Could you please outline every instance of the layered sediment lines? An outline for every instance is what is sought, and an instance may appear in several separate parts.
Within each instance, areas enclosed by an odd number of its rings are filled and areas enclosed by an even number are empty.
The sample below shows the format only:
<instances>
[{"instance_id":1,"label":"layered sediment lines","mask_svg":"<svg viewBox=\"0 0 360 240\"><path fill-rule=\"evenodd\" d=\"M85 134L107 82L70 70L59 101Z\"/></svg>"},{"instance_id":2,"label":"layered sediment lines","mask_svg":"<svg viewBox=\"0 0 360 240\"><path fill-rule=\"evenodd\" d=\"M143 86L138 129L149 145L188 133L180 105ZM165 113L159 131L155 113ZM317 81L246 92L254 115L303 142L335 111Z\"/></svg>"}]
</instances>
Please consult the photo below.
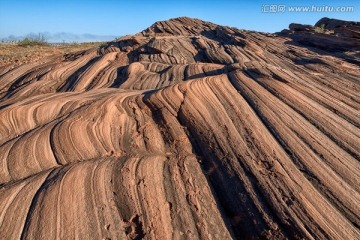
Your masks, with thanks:
<instances>
[{"instance_id":1,"label":"layered sediment lines","mask_svg":"<svg viewBox=\"0 0 360 240\"><path fill-rule=\"evenodd\" d=\"M360 211L360 67L356 63L356 48L350 49L351 53L327 51L299 43L289 35L283 36L245 31L188 18L179 18L155 24L137 35L124 37L99 48L63 56L56 56L15 68L9 66L0 68L0 239L232 239L255 238L278 239L360 239Z\"/></svg>"}]
</instances>

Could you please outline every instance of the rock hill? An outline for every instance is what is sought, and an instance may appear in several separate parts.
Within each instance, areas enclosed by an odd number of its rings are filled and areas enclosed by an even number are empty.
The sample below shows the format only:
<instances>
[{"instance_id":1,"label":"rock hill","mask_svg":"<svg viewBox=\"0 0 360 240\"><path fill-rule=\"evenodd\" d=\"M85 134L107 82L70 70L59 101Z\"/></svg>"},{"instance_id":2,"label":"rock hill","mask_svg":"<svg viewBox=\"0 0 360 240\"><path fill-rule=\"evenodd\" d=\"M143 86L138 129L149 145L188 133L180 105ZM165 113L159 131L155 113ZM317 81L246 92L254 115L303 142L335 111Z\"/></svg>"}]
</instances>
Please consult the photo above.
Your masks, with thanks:
<instances>
[{"instance_id":1,"label":"rock hill","mask_svg":"<svg viewBox=\"0 0 360 240\"><path fill-rule=\"evenodd\" d=\"M8 65L0 68L0 239L264 239L360 239L360 211L360 50L359 27L357 23L346 24L325 19L316 26L291 25L289 30L274 34L246 31L189 18L178 18L156 23L147 29L133 36L126 36L100 47L72 54L51 56L40 61L19 66Z\"/></svg>"}]
</instances>

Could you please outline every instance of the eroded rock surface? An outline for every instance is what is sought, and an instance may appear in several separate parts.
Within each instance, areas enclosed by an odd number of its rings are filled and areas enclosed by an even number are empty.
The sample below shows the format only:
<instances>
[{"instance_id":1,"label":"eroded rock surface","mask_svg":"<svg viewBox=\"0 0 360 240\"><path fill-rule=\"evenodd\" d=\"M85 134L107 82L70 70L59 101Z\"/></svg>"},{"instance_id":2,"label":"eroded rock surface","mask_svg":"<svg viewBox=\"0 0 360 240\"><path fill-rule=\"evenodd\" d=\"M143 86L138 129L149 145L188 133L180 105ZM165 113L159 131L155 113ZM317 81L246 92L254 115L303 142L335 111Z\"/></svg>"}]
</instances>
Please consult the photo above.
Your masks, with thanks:
<instances>
[{"instance_id":1,"label":"eroded rock surface","mask_svg":"<svg viewBox=\"0 0 360 240\"><path fill-rule=\"evenodd\" d=\"M63 56L56 56L18 67L8 66L0 68L0 239L220 239L243 238L292 239L359 239L360 213L360 94L359 39L313 32L310 28L286 32L281 35L258 33L220 26L196 19L179 18L156 23L139 34L123 37L100 48ZM349 43L340 49L315 46L299 40L302 33L315 42L325 39Z\"/></svg>"}]
</instances>

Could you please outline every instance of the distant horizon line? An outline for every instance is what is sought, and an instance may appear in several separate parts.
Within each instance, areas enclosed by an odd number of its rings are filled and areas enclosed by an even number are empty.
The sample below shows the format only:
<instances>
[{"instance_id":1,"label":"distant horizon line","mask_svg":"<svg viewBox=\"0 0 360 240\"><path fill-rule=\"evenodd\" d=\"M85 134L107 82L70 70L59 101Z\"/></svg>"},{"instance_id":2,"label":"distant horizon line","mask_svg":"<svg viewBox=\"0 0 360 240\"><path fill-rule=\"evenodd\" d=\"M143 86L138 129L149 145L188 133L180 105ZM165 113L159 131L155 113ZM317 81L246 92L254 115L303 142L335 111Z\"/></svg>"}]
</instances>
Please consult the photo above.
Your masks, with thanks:
<instances>
[{"instance_id":1,"label":"distant horizon line","mask_svg":"<svg viewBox=\"0 0 360 240\"><path fill-rule=\"evenodd\" d=\"M45 32L41 32L37 33L31 32L26 34L20 35L11 34L6 36L2 36L0 37L0 41L14 41L21 40L26 38L39 39L40 37L45 39L48 42L52 43L73 42L91 42L106 41L115 40L115 39L120 37L120 35L104 35L87 33L77 34L69 32L59 32L51 33L47 31Z\"/></svg>"}]
</instances>

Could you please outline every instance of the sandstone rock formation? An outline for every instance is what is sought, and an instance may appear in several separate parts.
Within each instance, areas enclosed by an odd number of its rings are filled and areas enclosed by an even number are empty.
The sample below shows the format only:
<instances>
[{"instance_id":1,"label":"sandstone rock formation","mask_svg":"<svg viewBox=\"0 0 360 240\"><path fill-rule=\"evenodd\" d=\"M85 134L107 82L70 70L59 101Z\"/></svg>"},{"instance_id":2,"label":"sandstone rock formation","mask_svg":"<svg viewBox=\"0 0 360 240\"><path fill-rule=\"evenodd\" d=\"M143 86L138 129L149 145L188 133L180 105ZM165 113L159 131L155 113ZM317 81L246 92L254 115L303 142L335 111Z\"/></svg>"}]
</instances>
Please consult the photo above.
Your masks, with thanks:
<instances>
[{"instance_id":1,"label":"sandstone rock formation","mask_svg":"<svg viewBox=\"0 0 360 240\"><path fill-rule=\"evenodd\" d=\"M289 30L283 30L279 35L290 37L296 42L304 45L322 49L332 53L337 57L346 58L356 64L360 64L359 58L360 46L360 22L356 22L337 20L338 19L321 18L314 26L299 24L289 24ZM356 53L356 58L352 59L348 55L350 54L340 54L348 51L353 54Z\"/></svg>"},{"instance_id":2,"label":"sandstone rock formation","mask_svg":"<svg viewBox=\"0 0 360 240\"><path fill-rule=\"evenodd\" d=\"M300 239L360 239L360 211L360 94L359 39L318 33L307 30L299 32L289 30L279 35L245 31L188 18L179 18L156 23L139 34L123 37L100 48L62 56L54 56L18 67L6 66L0 69L0 239L229 239L233 238ZM322 38L349 43L341 48L317 46ZM308 41L300 40L304 32Z\"/></svg>"}]
</instances>

